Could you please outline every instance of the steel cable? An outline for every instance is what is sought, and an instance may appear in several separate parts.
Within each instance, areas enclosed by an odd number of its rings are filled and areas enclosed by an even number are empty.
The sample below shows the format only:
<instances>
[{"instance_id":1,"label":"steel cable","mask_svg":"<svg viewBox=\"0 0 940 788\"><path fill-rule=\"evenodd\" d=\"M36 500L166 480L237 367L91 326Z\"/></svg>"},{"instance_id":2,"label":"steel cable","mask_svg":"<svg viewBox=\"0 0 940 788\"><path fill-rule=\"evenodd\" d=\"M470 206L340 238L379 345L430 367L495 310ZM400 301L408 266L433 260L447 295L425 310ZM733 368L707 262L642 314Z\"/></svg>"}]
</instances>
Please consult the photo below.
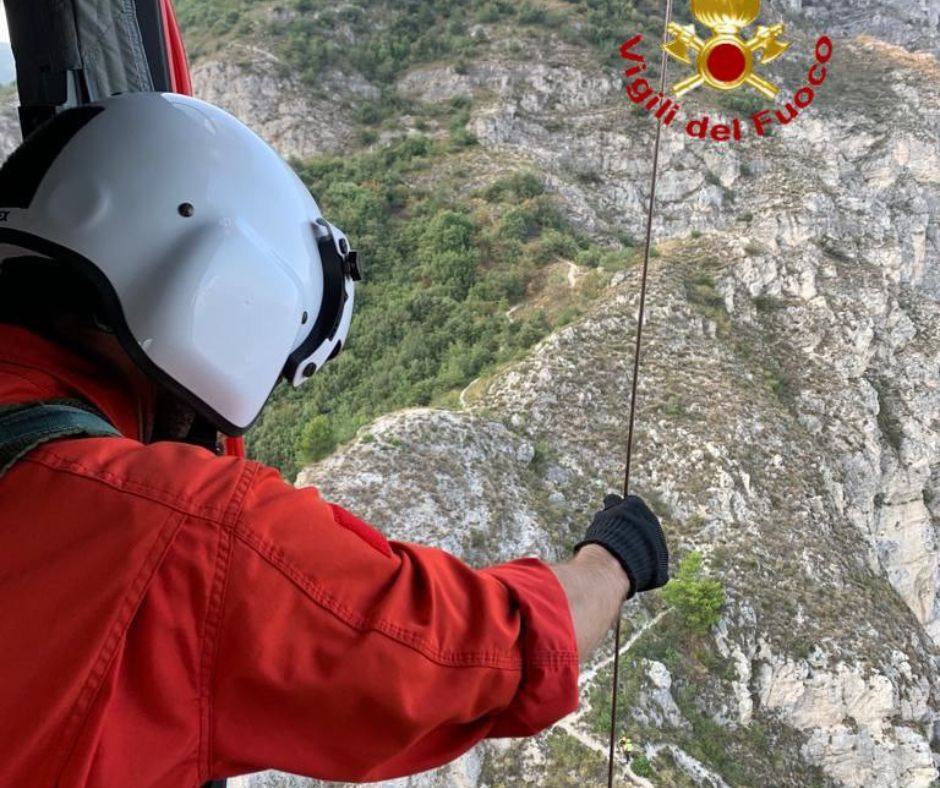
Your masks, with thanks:
<instances>
[{"instance_id":1,"label":"steel cable","mask_svg":"<svg viewBox=\"0 0 940 788\"><path fill-rule=\"evenodd\" d=\"M652 244L652 231L662 131L662 123L657 122L656 126L645 242L635 346L632 384L630 397L629 420L623 492L624 499L629 495L639 375L647 290L648 273ZM622 614L618 612L615 629L613 671L611 697L611 722L609 743L608 788L613 788L614 760L616 735L621 625ZM666 94L668 55L664 47L662 51L660 91L663 98ZM664 46L668 41L668 28L672 15L672 0L666 0L663 40Z\"/></svg>"}]
</instances>

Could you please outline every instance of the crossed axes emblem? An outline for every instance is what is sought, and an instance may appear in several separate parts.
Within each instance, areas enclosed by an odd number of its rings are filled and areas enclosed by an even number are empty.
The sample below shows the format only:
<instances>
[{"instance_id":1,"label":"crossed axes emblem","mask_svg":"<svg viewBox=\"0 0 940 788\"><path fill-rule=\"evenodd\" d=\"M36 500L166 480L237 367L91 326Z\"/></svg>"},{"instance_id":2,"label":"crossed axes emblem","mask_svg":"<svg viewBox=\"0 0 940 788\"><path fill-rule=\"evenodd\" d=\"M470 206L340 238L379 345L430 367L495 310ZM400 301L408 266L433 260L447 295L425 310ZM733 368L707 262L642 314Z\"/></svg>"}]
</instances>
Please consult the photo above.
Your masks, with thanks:
<instances>
[{"instance_id":1,"label":"crossed axes emblem","mask_svg":"<svg viewBox=\"0 0 940 788\"><path fill-rule=\"evenodd\" d=\"M726 91L735 89L747 83L771 100L780 92L777 86L754 73L754 56L761 51L760 65L767 64L778 58L790 47L790 43L777 40L784 32L784 25L758 26L754 36L748 40L741 37L740 31L759 16L761 0L691 0L691 10L697 20L714 32L706 41L698 37L694 24L684 26L674 22L669 24L668 31L674 38L662 46L673 59L692 66L691 53L696 56L697 73L673 86L673 92L678 98L703 84Z\"/></svg>"}]
</instances>

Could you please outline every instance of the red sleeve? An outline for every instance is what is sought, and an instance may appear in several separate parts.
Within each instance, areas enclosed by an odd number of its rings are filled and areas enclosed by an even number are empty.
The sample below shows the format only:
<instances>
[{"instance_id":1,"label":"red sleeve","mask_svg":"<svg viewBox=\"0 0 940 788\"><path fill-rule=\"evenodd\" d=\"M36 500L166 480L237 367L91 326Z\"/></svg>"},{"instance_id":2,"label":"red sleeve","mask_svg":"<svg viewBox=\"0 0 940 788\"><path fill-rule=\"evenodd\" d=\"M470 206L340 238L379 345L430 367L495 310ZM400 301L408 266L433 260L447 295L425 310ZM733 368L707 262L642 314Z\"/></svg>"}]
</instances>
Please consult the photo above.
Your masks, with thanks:
<instances>
[{"instance_id":1,"label":"red sleeve","mask_svg":"<svg viewBox=\"0 0 940 788\"><path fill-rule=\"evenodd\" d=\"M271 768L336 781L380 780L419 772L453 760L484 737L533 735L573 710L577 704L578 653L566 596L552 571L543 562L529 558L478 572L440 550L389 541L341 508L325 503L314 489L291 489L273 472L264 471L249 492L235 533L221 552L227 576L212 677L210 767L214 777Z\"/></svg>"},{"instance_id":2,"label":"red sleeve","mask_svg":"<svg viewBox=\"0 0 940 788\"><path fill-rule=\"evenodd\" d=\"M171 0L163 0L162 7L164 23L164 35L170 73L172 90L177 93L192 96L193 90L186 52L179 26Z\"/></svg>"}]
</instances>

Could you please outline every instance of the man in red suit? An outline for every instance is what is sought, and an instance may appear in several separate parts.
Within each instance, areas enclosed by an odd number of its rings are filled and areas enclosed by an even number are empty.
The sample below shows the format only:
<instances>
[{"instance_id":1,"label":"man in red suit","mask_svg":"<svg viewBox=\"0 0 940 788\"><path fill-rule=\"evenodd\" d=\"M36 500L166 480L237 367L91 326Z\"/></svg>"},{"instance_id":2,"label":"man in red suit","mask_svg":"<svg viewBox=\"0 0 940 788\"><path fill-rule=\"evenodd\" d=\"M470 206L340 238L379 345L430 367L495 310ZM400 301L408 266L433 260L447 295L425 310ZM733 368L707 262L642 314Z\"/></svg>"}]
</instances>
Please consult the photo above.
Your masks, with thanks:
<instances>
[{"instance_id":1,"label":"man in red suit","mask_svg":"<svg viewBox=\"0 0 940 788\"><path fill-rule=\"evenodd\" d=\"M183 96L132 93L63 112L32 135L0 171L0 594L0 784L48 786L196 786L211 779L271 768L332 780L365 781L410 774L451 761L483 738L533 735L576 708L578 667L605 635L626 597L666 583L668 555L660 524L640 499L609 496L571 561L553 566L531 557L477 571L437 549L392 541L313 489L293 489L271 468L216 452L216 434L239 435L257 418L279 377L298 387L343 349L350 326L359 263L345 235L326 220L302 183L265 143L225 112Z\"/></svg>"}]
</instances>

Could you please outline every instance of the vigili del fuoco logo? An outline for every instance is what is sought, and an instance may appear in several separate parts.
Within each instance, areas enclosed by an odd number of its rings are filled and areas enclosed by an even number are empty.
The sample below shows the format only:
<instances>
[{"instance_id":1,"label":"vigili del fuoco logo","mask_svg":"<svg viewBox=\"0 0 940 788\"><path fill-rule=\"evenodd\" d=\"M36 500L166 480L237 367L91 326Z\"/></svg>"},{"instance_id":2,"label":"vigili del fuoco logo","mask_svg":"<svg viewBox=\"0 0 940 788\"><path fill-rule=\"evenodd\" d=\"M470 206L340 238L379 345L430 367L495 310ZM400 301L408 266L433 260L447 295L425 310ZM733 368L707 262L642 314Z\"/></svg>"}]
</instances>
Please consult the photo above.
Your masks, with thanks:
<instances>
[{"instance_id":1,"label":"vigili del fuoco logo","mask_svg":"<svg viewBox=\"0 0 940 788\"><path fill-rule=\"evenodd\" d=\"M784 55L792 45L780 39L785 33L784 25L779 23L769 27L760 24L749 38L741 34L760 16L760 0L690 0L691 11L696 20L712 32L708 38L699 37L694 23L684 26L672 21L667 28L670 39L662 46L671 58L695 71L672 86L670 97L656 91L642 74L648 68L645 58L634 49L643 42L643 34L634 35L620 47L621 58L634 63L624 71L626 94L632 103L649 111L658 122L671 127L679 116L682 106L678 100L701 86L720 91L753 90L773 101L781 89L760 74L762 67ZM816 43L814 60L807 73L806 81L781 108L763 109L746 118L734 118L730 124L715 123L706 115L691 118L683 125L688 136L722 142L741 139L749 127L762 138L773 125L785 126L797 119L801 112L811 106L816 97L816 89L826 81L827 67L833 53L833 44L829 36L821 36Z\"/></svg>"}]
</instances>

